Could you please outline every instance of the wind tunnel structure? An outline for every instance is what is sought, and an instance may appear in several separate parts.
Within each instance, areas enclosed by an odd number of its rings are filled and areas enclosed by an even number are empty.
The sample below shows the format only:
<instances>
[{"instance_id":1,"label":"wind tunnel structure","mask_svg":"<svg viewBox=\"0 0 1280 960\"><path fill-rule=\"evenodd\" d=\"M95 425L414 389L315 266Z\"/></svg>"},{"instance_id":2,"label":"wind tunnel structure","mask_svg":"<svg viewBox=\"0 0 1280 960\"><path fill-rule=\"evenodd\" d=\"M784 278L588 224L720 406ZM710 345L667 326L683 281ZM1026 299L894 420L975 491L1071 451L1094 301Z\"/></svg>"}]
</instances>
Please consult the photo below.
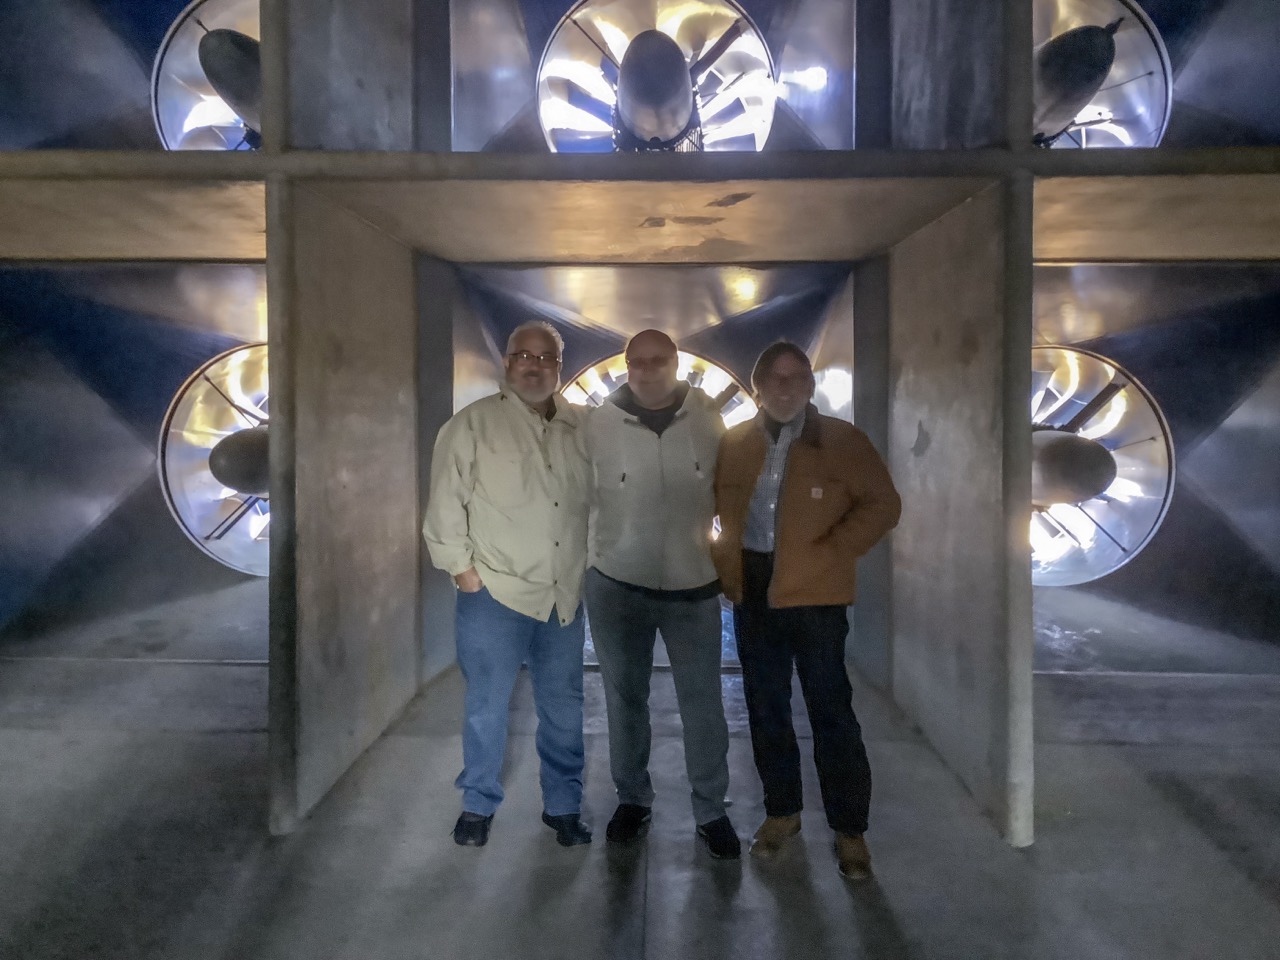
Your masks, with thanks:
<instances>
[{"instance_id":1,"label":"wind tunnel structure","mask_svg":"<svg viewBox=\"0 0 1280 960\"><path fill-rule=\"evenodd\" d=\"M1152 147L1159 145L1168 126L1173 100L1173 67L1159 31L1136 0L1036 0L1033 9L1034 75L1034 143L1045 148Z\"/></svg>"},{"instance_id":2,"label":"wind tunnel structure","mask_svg":"<svg viewBox=\"0 0 1280 960\"><path fill-rule=\"evenodd\" d=\"M0 460L0 490L11 503L21 503L0 530L0 636L33 638L120 615L163 621L160 609L218 594L226 598L220 630L265 614L265 584L255 583L191 545L172 515L161 480L165 451L156 444L167 423L205 421L189 405L173 403L177 393L194 402L195 392L182 389L194 370L205 370L218 382L217 358L242 356L266 335L266 282L261 265L191 264L62 264L0 269L0 357L6 388L0 400L0 422L5 423L5 455ZM262 655L242 647L245 656Z\"/></svg>"},{"instance_id":3,"label":"wind tunnel structure","mask_svg":"<svg viewBox=\"0 0 1280 960\"><path fill-rule=\"evenodd\" d=\"M1035 347L1032 362L1032 576L1035 586L1062 586L1086 583L1108 575L1137 556L1155 534L1168 509L1174 486L1174 452L1168 426L1153 398L1132 375L1098 355L1077 348Z\"/></svg>"},{"instance_id":4,"label":"wind tunnel structure","mask_svg":"<svg viewBox=\"0 0 1280 960\"><path fill-rule=\"evenodd\" d=\"M1059 671L1098 670L1247 674L1277 660L1280 625L1280 393L1280 333L1273 320L1280 303L1280 273L1269 263L1040 265L1035 275L1034 415L1034 433L1033 481L1038 497L1032 527L1037 669ZM1064 425L1076 428L1059 458L1047 454Z\"/></svg>"},{"instance_id":5,"label":"wind tunnel structure","mask_svg":"<svg viewBox=\"0 0 1280 960\"><path fill-rule=\"evenodd\" d=\"M201 551L229 568L260 577L269 573L269 382L267 344L257 343L234 348L209 360L191 375L176 394L166 414L160 433L157 463L164 499L180 529Z\"/></svg>"},{"instance_id":6,"label":"wind tunnel structure","mask_svg":"<svg viewBox=\"0 0 1280 960\"><path fill-rule=\"evenodd\" d=\"M257 149L261 143L262 71L259 44L259 0L193 0L171 25L155 57L151 85L152 114L159 139L167 150L228 150Z\"/></svg>"},{"instance_id":7,"label":"wind tunnel structure","mask_svg":"<svg viewBox=\"0 0 1280 960\"><path fill-rule=\"evenodd\" d=\"M853 146L854 5L818 0L456 0L453 4L453 149L469 151L596 153L848 149Z\"/></svg>"}]
</instances>

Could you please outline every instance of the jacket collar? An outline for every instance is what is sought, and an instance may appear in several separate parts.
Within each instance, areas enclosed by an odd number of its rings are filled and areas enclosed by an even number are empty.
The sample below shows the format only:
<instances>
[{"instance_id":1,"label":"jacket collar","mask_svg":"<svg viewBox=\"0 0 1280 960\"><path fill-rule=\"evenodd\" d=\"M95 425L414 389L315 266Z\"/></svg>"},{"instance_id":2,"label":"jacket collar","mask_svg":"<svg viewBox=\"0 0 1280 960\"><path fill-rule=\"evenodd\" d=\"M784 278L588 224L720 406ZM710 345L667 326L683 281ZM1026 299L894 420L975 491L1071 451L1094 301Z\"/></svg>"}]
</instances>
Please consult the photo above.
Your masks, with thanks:
<instances>
[{"instance_id":1,"label":"jacket collar","mask_svg":"<svg viewBox=\"0 0 1280 960\"><path fill-rule=\"evenodd\" d=\"M820 413L814 404L810 403L806 405L803 415L804 422L797 440L816 449L821 447ZM765 432L765 411L760 408L755 419L760 432Z\"/></svg>"},{"instance_id":2,"label":"jacket collar","mask_svg":"<svg viewBox=\"0 0 1280 960\"><path fill-rule=\"evenodd\" d=\"M616 406L631 418L637 418L639 415L636 401L629 385L624 383L607 398L606 402ZM683 415L688 407L693 390L691 385L684 381L677 383L677 392L680 402L675 415L678 417Z\"/></svg>"},{"instance_id":3,"label":"jacket collar","mask_svg":"<svg viewBox=\"0 0 1280 960\"><path fill-rule=\"evenodd\" d=\"M558 390L551 395L554 413L549 422L564 424L572 428L576 425L564 415L570 406ZM523 401L507 383L503 382L500 389L501 395L504 400L515 404L514 409L524 412L532 416L539 415Z\"/></svg>"}]
</instances>

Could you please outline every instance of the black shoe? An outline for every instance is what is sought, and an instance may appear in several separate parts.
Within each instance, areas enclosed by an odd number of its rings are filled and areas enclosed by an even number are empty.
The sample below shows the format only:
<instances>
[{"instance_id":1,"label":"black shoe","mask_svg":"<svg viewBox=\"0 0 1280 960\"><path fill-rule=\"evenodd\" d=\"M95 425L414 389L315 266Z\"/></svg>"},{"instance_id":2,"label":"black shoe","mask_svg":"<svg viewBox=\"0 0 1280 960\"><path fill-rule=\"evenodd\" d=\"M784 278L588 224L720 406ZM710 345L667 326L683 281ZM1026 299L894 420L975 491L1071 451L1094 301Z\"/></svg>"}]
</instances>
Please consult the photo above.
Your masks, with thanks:
<instances>
[{"instance_id":1,"label":"black shoe","mask_svg":"<svg viewBox=\"0 0 1280 960\"><path fill-rule=\"evenodd\" d=\"M739 859L741 854L741 843L727 815L697 827L697 835L706 841L711 857L718 859Z\"/></svg>"},{"instance_id":2,"label":"black shoe","mask_svg":"<svg viewBox=\"0 0 1280 960\"><path fill-rule=\"evenodd\" d=\"M464 846L483 846L488 842L490 826L493 819L493 815L485 816L469 812L463 812L458 819L453 830L453 838L456 844Z\"/></svg>"},{"instance_id":3,"label":"black shoe","mask_svg":"<svg viewBox=\"0 0 1280 960\"><path fill-rule=\"evenodd\" d=\"M551 816L543 812L542 821L555 830L557 843L566 847L590 843L592 839L592 833L589 826L581 821L580 814L568 814L556 816Z\"/></svg>"},{"instance_id":4,"label":"black shoe","mask_svg":"<svg viewBox=\"0 0 1280 960\"><path fill-rule=\"evenodd\" d=\"M606 828L606 837L609 842L626 844L633 842L647 834L651 821L651 808L631 803L620 803Z\"/></svg>"}]
</instances>

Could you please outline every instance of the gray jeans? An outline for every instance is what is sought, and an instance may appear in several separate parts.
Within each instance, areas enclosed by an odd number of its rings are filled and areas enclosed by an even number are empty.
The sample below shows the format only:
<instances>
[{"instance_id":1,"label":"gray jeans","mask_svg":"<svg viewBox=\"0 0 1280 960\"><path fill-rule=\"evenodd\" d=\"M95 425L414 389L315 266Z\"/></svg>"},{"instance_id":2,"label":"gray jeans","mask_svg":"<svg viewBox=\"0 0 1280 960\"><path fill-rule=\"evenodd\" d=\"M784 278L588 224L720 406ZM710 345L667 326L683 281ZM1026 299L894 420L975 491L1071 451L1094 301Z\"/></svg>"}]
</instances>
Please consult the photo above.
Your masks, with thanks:
<instances>
[{"instance_id":1,"label":"gray jeans","mask_svg":"<svg viewBox=\"0 0 1280 960\"><path fill-rule=\"evenodd\" d=\"M652 807L654 792L648 770L651 740L649 700L655 633L660 631L669 654L683 730L686 763L695 822L702 825L724 815L728 781L728 735L721 694L721 619L719 597L693 601L656 599L620 585L591 568L586 575L586 601L591 634L600 663L608 717L611 772L620 802Z\"/></svg>"}]
</instances>

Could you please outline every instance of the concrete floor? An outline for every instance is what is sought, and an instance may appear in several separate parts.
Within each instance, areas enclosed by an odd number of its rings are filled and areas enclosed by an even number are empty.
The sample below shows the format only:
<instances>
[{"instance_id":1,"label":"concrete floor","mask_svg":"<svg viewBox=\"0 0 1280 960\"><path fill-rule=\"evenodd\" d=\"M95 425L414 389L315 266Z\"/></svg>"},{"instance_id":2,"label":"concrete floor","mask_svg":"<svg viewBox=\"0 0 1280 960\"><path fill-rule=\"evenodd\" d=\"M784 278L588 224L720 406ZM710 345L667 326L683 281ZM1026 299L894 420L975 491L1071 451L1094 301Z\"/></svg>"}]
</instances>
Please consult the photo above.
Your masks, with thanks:
<instances>
[{"instance_id":1,"label":"concrete floor","mask_svg":"<svg viewBox=\"0 0 1280 960\"><path fill-rule=\"evenodd\" d=\"M1280 724L1247 724L1248 709L1207 716L1196 739L1142 740L1160 710L1130 708L1131 688L1092 693L1037 687L1038 700L1059 713L1106 706L1115 722L1104 730L1046 722L1038 749L1038 842L1030 851L1008 849L959 784L894 708L860 683L855 691L876 778L871 842L878 880L852 887L836 874L822 813L807 809L800 841L776 864L712 862L694 840L670 676L656 673L653 769L659 794L651 837L634 850L609 849L601 834L613 806L599 676L587 674L587 806L602 842L565 851L540 822L529 685L517 689L506 800L483 850L456 848L448 836L457 808L459 679L451 672L431 686L293 837L266 837L265 667L265 609L249 584L55 637L0 646L0 951L3 958L165 958L234 960L448 958L1072 958L1277 958L1280 940ZM739 676L724 677L731 730L731 816L744 834L761 818L761 799L751 762ZM805 761L807 795L818 797L812 767ZM1162 713L1180 712L1167 687Z\"/></svg>"}]
</instances>

